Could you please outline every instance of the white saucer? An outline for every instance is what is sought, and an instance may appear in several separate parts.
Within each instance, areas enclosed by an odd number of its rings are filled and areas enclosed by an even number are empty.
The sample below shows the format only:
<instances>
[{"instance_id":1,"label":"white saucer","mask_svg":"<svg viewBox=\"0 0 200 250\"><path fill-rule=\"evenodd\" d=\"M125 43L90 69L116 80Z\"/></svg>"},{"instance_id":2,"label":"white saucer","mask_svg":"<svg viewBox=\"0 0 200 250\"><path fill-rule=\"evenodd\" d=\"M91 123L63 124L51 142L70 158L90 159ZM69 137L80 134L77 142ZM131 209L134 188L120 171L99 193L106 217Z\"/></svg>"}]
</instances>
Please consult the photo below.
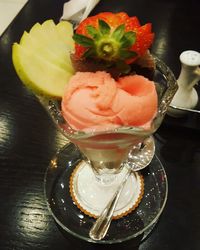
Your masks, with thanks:
<instances>
[{"instance_id":1,"label":"white saucer","mask_svg":"<svg viewBox=\"0 0 200 250\"><path fill-rule=\"evenodd\" d=\"M117 175L116 179L113 184L107 185L103 185L96 181L96 178L92 169L87 162L81 161L76 167L71 176L70 181L70 192L74 202L81 211L90 216L96 218L99 216L115 192L122 181L127 171L126 167L123 168L121 172ZM126 215L135 209L138 205L142 198L144 190L144 184L143 177L139 173L135 172L129 176L126 182L122 191L114 213L114 220Z\"/></svg>"}]
</instances>

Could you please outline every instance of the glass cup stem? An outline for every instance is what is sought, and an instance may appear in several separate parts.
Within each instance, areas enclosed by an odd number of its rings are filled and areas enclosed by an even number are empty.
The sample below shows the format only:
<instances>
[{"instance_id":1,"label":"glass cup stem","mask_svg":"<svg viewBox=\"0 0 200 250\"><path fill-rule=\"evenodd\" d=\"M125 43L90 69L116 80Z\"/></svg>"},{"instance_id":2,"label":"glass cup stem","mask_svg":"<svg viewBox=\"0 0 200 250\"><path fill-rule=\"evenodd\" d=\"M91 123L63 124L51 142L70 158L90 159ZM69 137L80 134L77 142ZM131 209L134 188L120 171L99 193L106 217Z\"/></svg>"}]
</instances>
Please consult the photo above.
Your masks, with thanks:
<instances>
[{"instance_id":1,"label":"glass cup stem","mask_svg":"<svg viewBox=\"0 0 200 250\"><path fill-rule=\"evenodd\" d=\"M86 156L92 168L96 178L97 182L98 182L103 185L111 185L116 180L117 174L119 174L123 165L122 163L126 158L130 150L130 148L117 148L119 147L108 149L102 149L86 148L82 148L80 147L81 152Z\"/></svg>"}]
</instances>

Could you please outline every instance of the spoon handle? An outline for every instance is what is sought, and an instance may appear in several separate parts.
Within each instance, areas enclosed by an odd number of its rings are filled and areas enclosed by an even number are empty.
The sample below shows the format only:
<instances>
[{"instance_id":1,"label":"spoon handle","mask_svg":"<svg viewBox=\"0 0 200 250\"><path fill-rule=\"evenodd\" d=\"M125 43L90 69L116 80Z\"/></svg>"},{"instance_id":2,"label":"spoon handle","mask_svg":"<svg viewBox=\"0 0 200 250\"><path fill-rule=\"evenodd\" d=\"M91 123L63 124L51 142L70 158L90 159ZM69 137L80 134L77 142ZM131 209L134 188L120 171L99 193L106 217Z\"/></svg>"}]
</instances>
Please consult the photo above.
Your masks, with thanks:
<instances>
[{"instance_id":1,"label":"spoon handle","mask_svg":"<svg viewBox=\"0 0 200 250\"><path fill-rule=\"evenodd\" d=\"M123 180L117 189L112 198L106 206L92 227L89 233L90 238L94 239L95 240L100 240L105 237L106 234L110 225L113 215L116 206L122 190L126 182L132 171L131 167L130 169L129 167L128 170Z\"/></svg>"}]
</instances>

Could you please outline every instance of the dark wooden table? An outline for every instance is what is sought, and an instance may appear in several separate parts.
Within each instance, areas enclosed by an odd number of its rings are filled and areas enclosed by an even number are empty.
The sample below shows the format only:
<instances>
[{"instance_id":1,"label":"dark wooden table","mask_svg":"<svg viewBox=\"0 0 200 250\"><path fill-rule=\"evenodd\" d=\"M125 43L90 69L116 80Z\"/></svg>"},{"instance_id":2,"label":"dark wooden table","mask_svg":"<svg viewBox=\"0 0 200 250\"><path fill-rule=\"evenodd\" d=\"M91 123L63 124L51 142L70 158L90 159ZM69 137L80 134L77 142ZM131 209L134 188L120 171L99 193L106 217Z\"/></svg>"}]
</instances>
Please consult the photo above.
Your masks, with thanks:
<instances>
[{"instance_id":1,"label":"dark wooden table","mask_svg":"<svg viewBox=\"0 0 200 250\"><path fill-rule=\"evenodd\" d=\"M169 194L167 204L157 226L145 241L137 245L134 240L121 244L107 246L90 244L64 233L58 228L47 210L43 192L43 180L45 171L56 150L66 143L66 139L58 132L53 123L36 99L21 83L14 70L11 58L11 46L13 42L18 41L24 30L29 30L33 24L51 18L57 22L62 14L64 0L30 0L6 31L0 38L0 249L5 250L82 249L121 249L132 250L136 249L145 250L200 250L200 244L200 126L199 117L189 115L182 119L171 119L167 117L155 136L157 144L157 153L161 160L167 173L169 185ZM100 4L94 9L93 14L103 11L125 11L132 15L137 15L142 23L152 22L154 31L156 35L152 51L169 66L177 77L180 71L179 54L184 50L191 49L199 51L200 41L199 29L200 25L200 0L192 0L188 1L178 0L101 0Z\"/></svg>"}]
</instances>

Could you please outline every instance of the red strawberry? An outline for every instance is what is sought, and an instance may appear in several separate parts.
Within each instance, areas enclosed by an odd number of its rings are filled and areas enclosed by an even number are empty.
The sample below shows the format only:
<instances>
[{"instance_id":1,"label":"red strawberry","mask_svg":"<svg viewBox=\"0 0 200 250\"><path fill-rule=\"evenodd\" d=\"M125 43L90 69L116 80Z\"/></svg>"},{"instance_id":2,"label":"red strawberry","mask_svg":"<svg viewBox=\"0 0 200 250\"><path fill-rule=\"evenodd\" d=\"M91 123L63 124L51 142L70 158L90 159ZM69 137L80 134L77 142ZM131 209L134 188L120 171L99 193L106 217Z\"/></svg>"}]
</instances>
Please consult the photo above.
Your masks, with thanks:
<instances>
[{"instance_id":1,"label":"red strawberry","mask_svg":"<svg viewBox=\"0 0 200 250\"><path fill-rule=\"evenodd\" d=\"M74 35L75 45L75 54L76 58L93 58L98 60L105 61L110 63L123 62L130 64L139 57L145 54L145 53L151 45L153 41L154 35L151 31L151 24L149 23L142 26L140 24L137 17L129 17L125 12L115 13L107 12L103 12L95 16L89 17L80 23Z\"/></svg>"}]
</instances>

